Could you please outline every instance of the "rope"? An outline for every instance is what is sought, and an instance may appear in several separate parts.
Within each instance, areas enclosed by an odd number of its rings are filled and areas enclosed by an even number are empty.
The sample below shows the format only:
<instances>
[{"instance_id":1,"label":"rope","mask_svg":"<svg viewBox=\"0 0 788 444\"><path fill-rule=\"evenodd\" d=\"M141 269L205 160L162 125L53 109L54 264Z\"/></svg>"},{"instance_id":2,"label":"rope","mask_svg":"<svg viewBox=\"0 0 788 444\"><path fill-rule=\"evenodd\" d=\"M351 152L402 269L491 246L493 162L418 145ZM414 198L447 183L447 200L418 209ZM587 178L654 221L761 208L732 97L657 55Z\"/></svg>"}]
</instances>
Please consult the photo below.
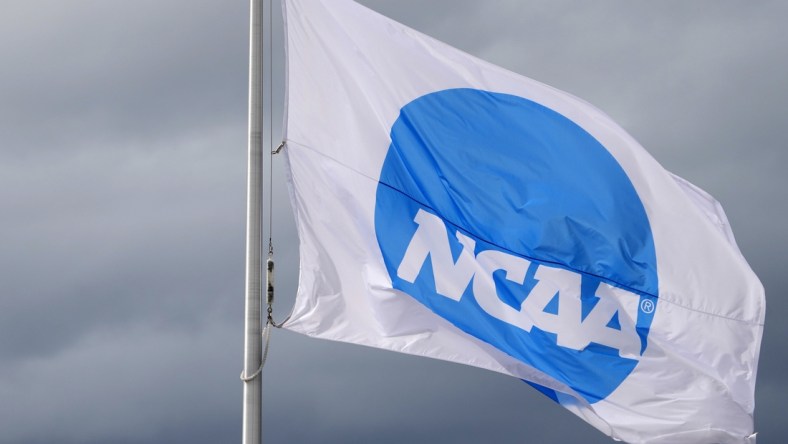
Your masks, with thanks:
<instances>
[{"instance_id":1,"label":"rope","mask_svg":"<svg viewBox=\"0 0 788 444\"><path fill-rule=\"evenodd\" d=\"M269 90L268 98L269 102L269 111L268 115L269 119L269 184L268 190L269 194L269 257L273 255L272 233L273 221L273 130L273 52L272 48L273 32L273 0L269 0L268 5L268 15L269 21L268 32L269 36L268 40L269 70L268 82Z\"/></svg>"},{"instance_id":2,"label":"rope","mask_svg":"<svg viewBox=\"0 0 788 444\"><path fill-rule=\"evenodd\" d=\"M241 372L240 377L241 380L246 383L251 381L255 379L261 373L264 366L266 362L270 344L270 325L272 324L267 322L262 332L263 342L263 352L260 365L256 371L252 375L246 376L244 375L244 371ZM270 318L270 312L269 314L269 320Z\"/></svg>"}]
</instances>

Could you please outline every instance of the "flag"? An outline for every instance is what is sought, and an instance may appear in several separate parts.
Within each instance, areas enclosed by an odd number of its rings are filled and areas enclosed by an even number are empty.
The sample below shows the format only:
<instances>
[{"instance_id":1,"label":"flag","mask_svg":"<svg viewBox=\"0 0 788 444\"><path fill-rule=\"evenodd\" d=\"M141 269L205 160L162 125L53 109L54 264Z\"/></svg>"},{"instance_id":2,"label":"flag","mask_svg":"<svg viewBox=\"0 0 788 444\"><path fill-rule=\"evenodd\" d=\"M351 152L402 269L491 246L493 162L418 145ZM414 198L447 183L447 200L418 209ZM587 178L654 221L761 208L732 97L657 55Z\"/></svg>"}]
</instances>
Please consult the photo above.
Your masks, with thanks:
<instances>
[{"instance_id":1,"label":"flag","mask_svg":"<svg viewBox=\"0 0 788 444\"><path fill-rule=\"evenodd\" d=\"M612 438L635 443L753 442L754 383L764 320L764 289L738 250L720 205L704 191L666 171L629 135L598 109L571 95L473 57L348 0L285 0L287 71L286 153L290 190L300 241L300 279L294 310L285 328L318 338L354 343L475 366L520 378Z\"/></svg>"}]
</instances>

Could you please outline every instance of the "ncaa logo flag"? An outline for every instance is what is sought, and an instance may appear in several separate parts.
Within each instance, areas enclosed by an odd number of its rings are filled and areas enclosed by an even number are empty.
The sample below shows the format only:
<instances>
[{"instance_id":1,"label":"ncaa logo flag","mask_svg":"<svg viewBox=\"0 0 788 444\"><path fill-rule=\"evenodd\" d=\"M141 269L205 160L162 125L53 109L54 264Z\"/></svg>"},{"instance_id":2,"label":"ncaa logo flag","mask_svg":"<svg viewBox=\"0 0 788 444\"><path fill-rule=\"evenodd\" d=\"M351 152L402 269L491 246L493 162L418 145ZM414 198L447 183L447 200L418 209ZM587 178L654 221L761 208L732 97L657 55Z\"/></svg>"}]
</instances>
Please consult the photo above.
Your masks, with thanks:
<instances>
[{"instance_id":1,"label":"ncaa logo flag","mask_svg":"<svg viewBox=\"0 0 788 444\"><path fill-rule=\"evenodd\" d=\"M404 26L348 0L285 0L287 39L287 103L286 140L290 190L300 238L300 278L295 308L285 328L314 337L343 341L476 366L520 378L614 439L635 443L753 443L754 384L764 319L764 289L737 248L721 206L702 190L664 170L637 142L598 109L568 94L480 60Z\"/></svg>"}]
</instances>

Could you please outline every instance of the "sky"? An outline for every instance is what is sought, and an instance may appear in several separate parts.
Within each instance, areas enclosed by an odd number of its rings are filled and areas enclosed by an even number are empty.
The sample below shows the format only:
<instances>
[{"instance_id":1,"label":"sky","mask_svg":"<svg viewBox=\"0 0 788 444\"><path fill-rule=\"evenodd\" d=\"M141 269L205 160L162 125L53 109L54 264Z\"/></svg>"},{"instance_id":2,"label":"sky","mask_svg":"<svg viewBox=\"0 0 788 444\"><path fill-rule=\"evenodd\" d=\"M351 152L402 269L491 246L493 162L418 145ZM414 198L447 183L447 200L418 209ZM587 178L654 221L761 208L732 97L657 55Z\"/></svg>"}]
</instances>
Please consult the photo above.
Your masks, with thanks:
<instances>
[{"instance_id":1,"label":"sky","mask_svg":"<svg viewBox=\"0 0 788 444\"><path fill-rule=\"evenodd\" d=\"M3 443L240 443L243 347L244 257L248 51L248 5L245 1L189 0L110 2L103 0L5 0L0 10L0 429ZM783 404L788 392L788 334L785 267L788 167L788 32L788 3L782 0L743 1L505 0L366 0L360 2L405 24L491 62L577 95L602 109L635 137L664 167L712 193L724 206L741 250L766 287L767 315L756 392L756 430L761 444L784 443L788 433ZM263 434L266 442L342 443L353 442L402 443L608 443L609 439L518 380L476 368L274 331L263 379ZM274 159L273 228L277 262L276 318L283 319L292 305L298 270L297 242L280 159ZM273 74L273 144L281 138L283 59L281 13L274 2Z\"/></svg>"}]
</instances>

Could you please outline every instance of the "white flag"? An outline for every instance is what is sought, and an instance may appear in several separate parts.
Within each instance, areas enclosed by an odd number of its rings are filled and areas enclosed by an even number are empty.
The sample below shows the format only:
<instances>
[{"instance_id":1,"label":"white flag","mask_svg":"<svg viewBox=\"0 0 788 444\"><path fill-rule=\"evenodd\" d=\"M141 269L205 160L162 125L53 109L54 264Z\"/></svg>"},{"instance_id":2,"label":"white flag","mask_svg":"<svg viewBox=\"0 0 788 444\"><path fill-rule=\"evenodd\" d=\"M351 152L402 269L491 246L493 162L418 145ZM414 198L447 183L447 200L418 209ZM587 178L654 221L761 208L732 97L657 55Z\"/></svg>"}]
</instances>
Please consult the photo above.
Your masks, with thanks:
<instances>
[{"instance_id":1,"label":"white flag","mask_svg":"<svg viewBox=\"0 0 788 444\"><path fill-rule=\"evenodd\" d=\"M292 198L300 237L300 282L294 311L285 328L316 337L349 342L476 366L521 378L613 438L635 443L753 442L754 383L764 319L763 287L737 249L720 205L705 192L666 171L632 138L601 111L568 94L480 60L347 0L285 0L287 36L287 111L286 138Z\"/></svg>"}]
</instances>

